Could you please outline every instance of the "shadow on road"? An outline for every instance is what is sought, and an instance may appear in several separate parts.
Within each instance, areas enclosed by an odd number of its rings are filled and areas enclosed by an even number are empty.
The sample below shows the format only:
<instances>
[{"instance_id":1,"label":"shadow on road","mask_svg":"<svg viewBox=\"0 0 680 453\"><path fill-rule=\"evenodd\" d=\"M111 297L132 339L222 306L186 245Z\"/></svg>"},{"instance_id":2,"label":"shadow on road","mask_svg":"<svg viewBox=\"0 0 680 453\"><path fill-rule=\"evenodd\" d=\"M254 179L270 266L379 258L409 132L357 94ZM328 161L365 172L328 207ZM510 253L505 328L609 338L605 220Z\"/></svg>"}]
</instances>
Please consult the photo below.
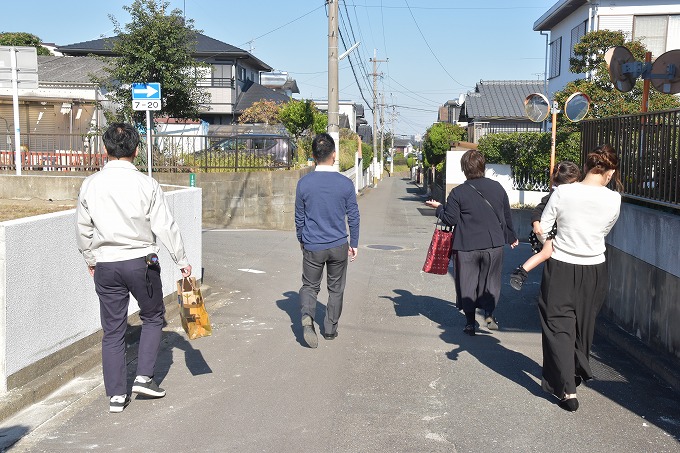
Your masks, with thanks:
<instances>
[{"instance_id":1,"label":"shadow on road","mask_svg":"<svg viewBox=\"0 0 680 453\"><path fill-rule=\"evenodd\" d=\"M463 314L456 308L455 303L434 297L415 295L406 290L395 289L396 296L380 296L393 302L396 315L400 317L409 316L424 316L436 323L442 331L440 338L449 344L458 345L446 354L450 360L457 360L460 351L466 351L491 370L524 388L535 396L546 399L550 399L537 382L540 378L541 369L539 364L522 354L504 347L498 337L483 329L478 331L476 337L470 337L463 333L463 328L465 321Z\"/></svg>"},{"instance_id":2,"label":"shadow on road","mask_svg":"<svg viewBox=\"0 0 680 453\"><path fill-rule=\"evenodd\" d=\"M282 294L286 299L280 299L276 301L277 306L282 310L287 313L290 318L291 324L291 329L298 343L305 347L309 347L303 338L301 320L300 302L298 292L292 291L288 291ZM323 325L323 321L326 311L325 305L317 301L316 307L316 311L314 319L318 324Z\"/></svg>"},{"instance_id":3,"label":"shadow on road","mask_svg":"<svg viewBox=\"0 0 680 453\"><path fill-rule=\"evenodd\" d=\"M174 332L163 332L160 349L157 357L154 380L160 385L168 373L174 362L173 353L174 348L184 351L184 362L187 368L193 376L207 374L211 374L212 370L199 349L195 348L193 343L188 340L185 335ZM126 353L128 366L127 371L128 391L130 391L133 382L136 376L137 362L137 353L139 333L141 326L128 326L128 338L132 337L138 340L133 344L128 343L128 349ZM192 341L195 342L201 342L200 338Z\"/></svg>"}]
</instances>

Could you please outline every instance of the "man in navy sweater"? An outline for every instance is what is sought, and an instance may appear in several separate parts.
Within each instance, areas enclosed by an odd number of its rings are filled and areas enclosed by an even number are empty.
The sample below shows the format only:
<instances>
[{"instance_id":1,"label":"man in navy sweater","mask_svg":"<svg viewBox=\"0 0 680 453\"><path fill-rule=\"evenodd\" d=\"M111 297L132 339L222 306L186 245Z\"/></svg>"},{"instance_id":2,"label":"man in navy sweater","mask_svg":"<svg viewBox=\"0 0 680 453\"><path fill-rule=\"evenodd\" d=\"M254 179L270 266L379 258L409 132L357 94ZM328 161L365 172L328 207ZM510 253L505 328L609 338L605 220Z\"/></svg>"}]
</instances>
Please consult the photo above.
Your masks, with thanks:
<instances>
[{"instance_id":1,"label":"man in navy sweater","mask_svg":"<svg viewBox=\"0 0 680 453\"><path fill-rule=\"evenodd\" d=\"M353 184L348 178L338 172L333 166L336 154L334 139L329 135L323 132L315 137L312 144L312 151L316 164L315 171L301 178L297 185L295 211L296 232L303 254L302 286L300 290L301 316L304 340L310 348L315 348L319 345L313 319L316 311L316 304L322 278L324 266L326 266L327 286L329 294L324 323L323 337L329 341L338 336L337 326L342 309L348 259L353 262L358 252L358 245L360 217ZM349 241L346 227L349 226Z\"/></svg>"}]
</instances>

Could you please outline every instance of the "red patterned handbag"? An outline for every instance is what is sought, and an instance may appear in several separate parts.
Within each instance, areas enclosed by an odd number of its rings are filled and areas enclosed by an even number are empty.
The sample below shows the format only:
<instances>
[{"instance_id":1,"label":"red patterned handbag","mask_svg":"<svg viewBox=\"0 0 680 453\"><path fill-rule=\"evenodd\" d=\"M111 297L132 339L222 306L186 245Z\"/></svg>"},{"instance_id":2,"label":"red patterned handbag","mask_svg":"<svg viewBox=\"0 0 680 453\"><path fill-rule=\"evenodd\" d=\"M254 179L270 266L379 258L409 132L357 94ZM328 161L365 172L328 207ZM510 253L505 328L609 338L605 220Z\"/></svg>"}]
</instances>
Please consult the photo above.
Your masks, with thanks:
<instances>
[{"instance_id":1,"label":"red patterned handbag","mask_svg":"<svg viewBox=\"0 0 680 453\"><path fill-rule=\"evenodd\" d=\"M453 227L442 225L438 221L436 225L428 251L425 263L422 268L423 272L441 275L447 274L452 251Z\"/></svg>"}]
</instances>

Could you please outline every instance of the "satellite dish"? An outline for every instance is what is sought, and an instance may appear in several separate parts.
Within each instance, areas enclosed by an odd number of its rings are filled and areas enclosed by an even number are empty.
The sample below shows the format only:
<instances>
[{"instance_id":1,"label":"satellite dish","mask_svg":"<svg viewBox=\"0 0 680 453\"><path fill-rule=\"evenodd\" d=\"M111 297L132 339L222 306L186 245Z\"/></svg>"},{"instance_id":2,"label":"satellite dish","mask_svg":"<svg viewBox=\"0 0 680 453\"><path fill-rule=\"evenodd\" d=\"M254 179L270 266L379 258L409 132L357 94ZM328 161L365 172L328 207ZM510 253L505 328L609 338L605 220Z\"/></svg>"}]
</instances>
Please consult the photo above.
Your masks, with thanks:
<instances>
[{"instance_id":1,"label":"satellite dish","mask_svg":"<svg viewBox=\"0 0 680 453\"><path fill-rule=\"evenodd\" d=\"M658 57L652 66L651 75L652 73L651 82L655 89L663 93L670 94L675 94L680 92L680 50L677 49L666 52ZM669 76L669 78L654 78L653 75L658 75Z\"/></svg>"},{"instance_id":2,"label":"satellite dish","mask_svg":"<svg viewBox=\"0 0 680 453\"><path fill-rule=\"evenodd\" d=\"M583 119L586 115L588 113L591 100L585 93L577 92L569 96L569 97L565 103L565 115L571 122L577 122Z\"/></svg>"},{"instance_id":3,"label":"satellite dish","mask_svg":"<svg viewBox=\"0 0 680 453\"><path fill-rule=\"evenodd\" d=\"M626 47L620 46L609 48L604 56L609 71L611 82L618 91L625 92L631 91L635 85L636 76L630 73L624 73L623 68L623 64L635 63L635 59L631 52Z\"/></svg>"},{"instance_id":4,"label":"satellite dish","mask_svg":"<svg viewBox=\"0 0 680 453\"><path fill-rule=\"evenodd\" d=\"M543 95L539 93L533 93L526 97L524 102L525 114L532 122L543 122L548 116L550 112L550 104L547 98Z\"/></svg>"}]
</instances>

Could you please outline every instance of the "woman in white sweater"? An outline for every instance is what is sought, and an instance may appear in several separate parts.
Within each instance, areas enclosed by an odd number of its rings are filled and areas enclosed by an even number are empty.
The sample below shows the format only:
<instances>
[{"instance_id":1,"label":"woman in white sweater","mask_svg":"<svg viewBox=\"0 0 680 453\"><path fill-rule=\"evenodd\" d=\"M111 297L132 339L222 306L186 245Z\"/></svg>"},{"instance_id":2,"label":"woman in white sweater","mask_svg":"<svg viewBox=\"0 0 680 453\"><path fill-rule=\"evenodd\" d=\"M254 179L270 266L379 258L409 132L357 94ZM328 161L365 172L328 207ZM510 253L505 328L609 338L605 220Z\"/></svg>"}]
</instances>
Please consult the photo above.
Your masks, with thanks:
<instances>
[{"instance_id":1,"label":"woman in white sweater","mask_svg":"<svg viewBox=\"0 0 680 453\"><path fill-rule=\"evenodd\" d=\"M584 168L585 178L579 183L561 185L555 189L542 214L541 225L543 231L550 231L553 224L557 222L557 233L553 241L553 254L544 267L539 302L542 332L543 359L542 388L560 398L559 405L567 411L576 411L579 405L576 395L576 387L584 380L592 379L593 375L589 363L589 354L592 343L596 318L606 297L609 280L605 257L605 237L618 219L621 201L620 194L606 187L613 177L618 191L622 189L618 169L619 161L614 148L605 144L588 154Z\"/></svg>"}]
</instances>

